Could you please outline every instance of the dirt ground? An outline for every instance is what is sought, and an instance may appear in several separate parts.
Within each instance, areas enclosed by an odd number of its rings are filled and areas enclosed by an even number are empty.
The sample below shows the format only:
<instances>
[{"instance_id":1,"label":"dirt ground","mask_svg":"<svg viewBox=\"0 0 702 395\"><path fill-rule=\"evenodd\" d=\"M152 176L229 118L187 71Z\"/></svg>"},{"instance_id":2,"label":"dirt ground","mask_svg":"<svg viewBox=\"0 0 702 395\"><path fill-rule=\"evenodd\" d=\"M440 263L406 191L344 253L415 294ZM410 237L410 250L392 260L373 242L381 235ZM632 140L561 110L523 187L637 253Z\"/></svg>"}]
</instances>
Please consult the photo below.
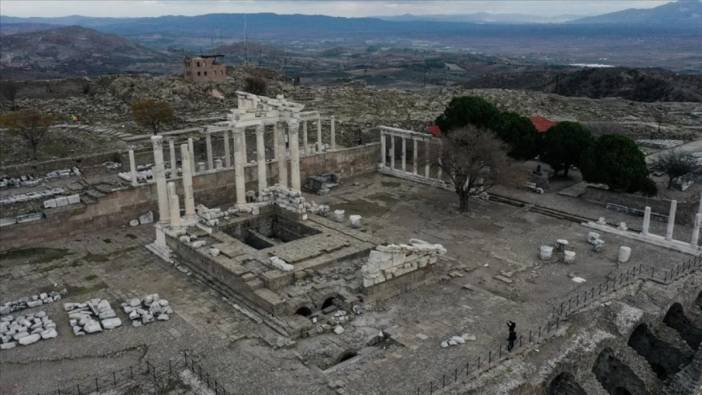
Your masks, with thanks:
<instances>
[{"instance_id":1,"label":"dirt ground","mask_svg":"<svg viewBox=\"0 0 702 395\"><path fill-rule=\"evenodd\" d=\"M688 259L681 254L607 234L603 235L607 247L600 253L593 252L586 243L587 227L502 203L473 200L470 213L457 213L454 193L375 174L346 180L328 196L310 198L364 217L364 230L385 241L401 243L413 237L445 245L449 254L435 266L430 283L381 303L365 304L363 314L356 316L341 335L330 333L297 340L284 347L278 334L264 325L255 322L207 286L152 255L144 246L153 239L153 228L148 225L112 229L0 253L0 303L49 289L67 287L66 302L82 302L95 297L107 298L115 309L129 298L155 293L169 300L175 312L173 319L140 327L125 326L99 334L77 337L72 334L60 302L29 310L44 310L57 324L59 337L0 353L0 394L31 394L48 392L143 360L166 361L186 349L198 353L203 366L231 393L307 394L344 393L358 394L415 393L416 387L456 367L469 356L485 352L506 337L505 320L517 321L519 330L535 328L545 321L553 305L579 286L569 278L576 275L588 280L585 284L597 284L618 267L616 257L620 244L632 247L632 260L624 268L643 263L663 269ZM537 257L538 246L565 238L577 254L575 264L543 263ZM544 196L543 203L597 216L615 216L601 208L553 193ZM441 348L441 342L452 335L473 334L476 340L455 347ZM374 340L382 330L391 338L379 343ZM498 275L509 278L511 284L494 278ZM118 315L128 325L128 318L119 310Z\"/></svg>"}]
</instances>

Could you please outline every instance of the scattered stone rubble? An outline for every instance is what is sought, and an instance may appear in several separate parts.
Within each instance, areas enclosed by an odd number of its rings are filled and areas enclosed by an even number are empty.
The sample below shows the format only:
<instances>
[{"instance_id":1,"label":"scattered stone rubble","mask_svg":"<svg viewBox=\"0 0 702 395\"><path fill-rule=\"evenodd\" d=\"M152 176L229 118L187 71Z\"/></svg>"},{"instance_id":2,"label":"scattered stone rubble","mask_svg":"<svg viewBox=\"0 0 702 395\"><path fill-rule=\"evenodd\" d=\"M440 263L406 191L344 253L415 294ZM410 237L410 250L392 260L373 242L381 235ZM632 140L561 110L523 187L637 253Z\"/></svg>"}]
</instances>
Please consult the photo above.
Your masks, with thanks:
<instances>
[{"instance_id":1,"label":"scattered stone rubble","mask_svg":"<svg viewBox=\"0 0 702 395\"><path fill-rule=\"evenodd\" d=\"M345 330L343 326L355 318L344 310L339 309L330 314L322 316L315 316L311 318L311 322L315 325L313 331L319 334L327 332L332 332L338 335L344 334ZM336 309L335 305L332 309Z\"/></svg>"},{"instance_id":2,"label":"scattered stone rubble","mask_svg":"<svg viewBox=\"0 0 702 395\"><path fill-rule=\"evenodd\" d=\"M45 198L49 198L57 195L65 193L65 189L56 187L58 188L49 188L45 190L41 191L35 191L8 196L0 199L0 205L8 205L30 201Z\"/></svg>"},{"instance_id":3,"label":"scattered stone rubble","mask_svg":"<svg viewBox=\"0 0 702 395\"><path fill-rule=\"evenodd\" d=\"M259 202L275 204L280 207L289 211L299 214L305 214L305 200L301 193L289 190L289 189L279 185L275 185L265 189L258 197Z\"/></svg>"},{"instance_id":4,"label":"scattered stone rubble","mask_svg":"<svg viewBox=\"0 0 702 395\"><path fill-rule=\"evenodd\" d=\"M59 292L55 291L37 294L27 297L23 297L14 301L6 302L0 306L0 315L6 315L14 312L47 304L60 300L62 298L62 294L65 295L67 291L66 289Z\"/></svg>"},{"instance_id":5,"label":"scattered stone rubble","mask_svg":"<svg viewBox=\"0 0 702 395\"><path fill-rule=\"evenodd\" d=\"M154 222L154 215L152 211L149 211L141 215L136 219L134 219L130 220L129 225L133 227L136 226L145 224L149 224Z\"/></svg>"},{"instance_id":6,"label":"scattered stone rubble","mask_svg":"<svg viewBox=\"0 0 702 395\"><path fill-rule=\"evenodd\" d=\"M129 317L134 327L139 327L157 321L164 321L169 320L173 311L169 304L168 300L160 298L158 294L150 294L141 298L133 298L126 302L121 304L124 311Z\"/></svg>"},{"instance_id":7,"label":"scattered stone rubble","mask_svg":"<svg viewBox=\"0 0 702 395\"><path fill-rule=\"evenodd\" d=\"M18 177L8 177L6 176L0 177L0 188L32 187L37 185L46 178L47 179L64 178L76 176L80 176L82 172L76 167L75 168L55 170L47 173L45 177L35 177L32 175L25 175Z\"/></svg>"},{"instance_id":8,"label":"scattered stone rubble","mask_svg":"<svg viewBox=\"0 0 702 395\"><path fill-rule=\"evenodd\" d=\"M116 314L107 300L96 298L84 303L64 303L64 310L68 313L69 321L75 336L102 332L104 328L107 330L117 328L123 324Z\"/></svg>"},{"instance_id":9,"label":"scattered stone rubble","mask_svg":"<svg viewBox=\"0 0 702 395\"><path fill-rule=\"evenodd\" d=\"M410 239L409 244L393 244L385 246L378 246L375 250L371 251L367 263L362 266L363 283L364 287L370 287L392 279L405 274L433 264L438 260L438 256L446 254L446 250L441 244L431 244L425 241L416 239Z\"/></svg>"},{"instance_id":10,"label":"scattered stone rubble","mask_svg":"<svg viewBox=\"0 0 702 395\"><path fill-rule=\"evenodd\" d=\"M476 339L475 335L471 335L466 333L460 336L453 336L441 342L441 347L444 348L451 346L463 345L467 341L475 341Z\"/></svg>"},{"instance_id":11,"label":"scattered stone rubble","mask_svg":"<svg viewBox=\"0 0 702 395\"><path fill-rule=\"evenodd\" d=\"M61 207L80 203L80 194L72 194L74 195L62 196L58 197L44 201L43 204L45 209Z\"/></svg>"},{"instance_id":12,"label":"scattered stone rubble","mask_svg":"<svg viewBox=\"0 0 702 395\"><path fill-rule=\"evenodd\" d=\"M40 311L33 313L24 315L12 316L10 315L0 318L0 350L7 350L13 348L18 344L24 346L32 344L42 340L54 338L58 336L55 322L50 319L44 311Z\"/></svg>"}]
</instances>

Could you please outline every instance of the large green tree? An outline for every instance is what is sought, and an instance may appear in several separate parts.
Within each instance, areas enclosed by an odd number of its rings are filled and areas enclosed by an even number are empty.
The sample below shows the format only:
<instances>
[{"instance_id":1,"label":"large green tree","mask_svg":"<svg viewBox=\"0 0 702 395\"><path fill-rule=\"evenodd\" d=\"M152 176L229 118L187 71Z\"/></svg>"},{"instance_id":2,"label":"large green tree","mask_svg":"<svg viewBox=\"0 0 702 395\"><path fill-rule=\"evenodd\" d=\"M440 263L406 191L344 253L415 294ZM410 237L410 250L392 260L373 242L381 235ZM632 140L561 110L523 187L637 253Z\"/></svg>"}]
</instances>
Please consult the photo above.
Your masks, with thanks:
<instances>
[{"instance_id":1,"label":"large green tree","mask_svg":"<svg viewBox=\"0 0 702 395\"><path fill-rule=\"evenodd\" d=\"M481 128L489 128L493 126L499 116L500 112L494 105L482 98L473 96L462 96L453 98L443 113L435 121L444 134L448 133L452 130L471 125Z\"/></svg>"},{"instance_id":2,"label":"large green tree","mask_svg":"<svg viewBox=\"0 0 702 395\"><path fill-rule=\"evenodd\" d=\"M142 99L138 99L132 102L131 107L133 117L136 123L141 126L150 129L154 135L158 134L164 125L173 122L175 115L173 110L167 102L147 98Z\"/></svg>"},{"instance_id":3,"label":"large green tree","mask_svg":"<svg viewBox=\"0 0 702 395\"><path fill-rule=\"evenodd\" d=\"M646 164L644 155L635 143L628 137L620 135L602 135L587 149L586 157L581 166L584 179L589 182L603 183L609 186L611 190L631 192L643 192L648 195L655 194L656 190L655 184L648 178L649 172Z\"/></svg>"},{"instance_id":4,"label":"large green tree","mask_svg":"<svg viewBox=\"0 0 702 395\"><path fill-rule=\"evenodd\" d=\"M697 168L696 159L690 154L676 150L672 150L661 154L652 164L652 169L665 173L668 177L668 183L667 188L671 189L674 179L692 172Z\"/></svg>"},{"instance_id":5,"label":"large green tree","mask_svg":"<svg viewBox=\"0 0 702 395\"><path fill-rule=\"evenodd\" d=\"M577 122L561 122L550 128L543 140L541 156L542 160L547 163L557 172L563 171L564 176L568 176L568 171L571 166L580 166L585 153L593 143L593 138L589 130Z\"/></svg>"},{"instance_id":6,"label":"large green tree","mask_svg":"<svg viewBox=\"0 0 702 395\"><path fill-rule=\"evenodd\" d=\"M512 112L502 112L493 121L491 127L500 139L507 143L509 147L509 156L516 159L525 160L531 159L539 154L541 136L528 118Z\"/></svg>"}]
</instances>

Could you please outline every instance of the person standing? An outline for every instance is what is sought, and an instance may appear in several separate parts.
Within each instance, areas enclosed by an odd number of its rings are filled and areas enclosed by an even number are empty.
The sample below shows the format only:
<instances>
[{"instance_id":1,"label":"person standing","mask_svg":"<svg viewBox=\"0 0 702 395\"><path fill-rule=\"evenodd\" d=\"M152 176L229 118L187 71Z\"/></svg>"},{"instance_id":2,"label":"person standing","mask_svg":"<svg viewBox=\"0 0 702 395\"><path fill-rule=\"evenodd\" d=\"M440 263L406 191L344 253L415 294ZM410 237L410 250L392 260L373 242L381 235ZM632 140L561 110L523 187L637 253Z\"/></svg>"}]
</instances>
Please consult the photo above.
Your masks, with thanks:
<instances>
[{"instance_id":1,"label":"person standing","mask_svg":"<svg viewBox=\"0 0 702 395\"><path fill-rule=\"evenodd\" d=\"M517 338L516 329L516 323L510 320L511 321L507 321L508 331L509 329L508 340L507 338L508 342L507 350L511 352L514 346L514 344Z\"/></svg>"}]
</instances>

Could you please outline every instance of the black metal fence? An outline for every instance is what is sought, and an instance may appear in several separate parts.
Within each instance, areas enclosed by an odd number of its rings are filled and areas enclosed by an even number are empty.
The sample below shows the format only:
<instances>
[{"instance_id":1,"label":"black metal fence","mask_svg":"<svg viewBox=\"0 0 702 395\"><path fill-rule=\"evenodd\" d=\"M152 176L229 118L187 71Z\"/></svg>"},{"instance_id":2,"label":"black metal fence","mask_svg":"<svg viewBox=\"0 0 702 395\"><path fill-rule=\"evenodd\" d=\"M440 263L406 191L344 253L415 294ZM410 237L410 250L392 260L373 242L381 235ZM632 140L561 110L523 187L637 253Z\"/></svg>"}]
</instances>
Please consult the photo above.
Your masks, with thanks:
<instances>
[{"instance_id":1,"label":"black metal fence","mask_svg":"<svg viewBox=\"0 0 702 395\"><path fill-rule=\"evenodd\" d=\"M606 280L596 286L586 287L580 287L570 293L560 302L553 305L551 313L545 323L535 328L522 330L515 343L511 353L506 350L506 340L490 346L488 351L473 357L467 358L463 364L444 374L416 387L416 394L431 394L457 382L466 381L476 377L481 373L500 364L509 354L519 352L542 342L560 328L563 320L609 295L626 287L637 281L652 281L663 284L669 284L678 279L698 270L702 270L702 257L695 257L666 270L644 265L637 265L625 270L618 270L609 274Z\"/></svg>"},{"instance_id":2,"label":"black metal fence","mask_svg":"<svg viewBox=\"0 0 702 395\"><path fill-rule=\"evenodd\" d=\"M184 349L178 357L158 364L147 360L138 362L126 368L116 370L92 377L74 381L73 383L40 395L81 395L113 389L138 389L142 393L164 393L175 387L180 379L180 373L187 369L205 385L217 395L226 395L230 394L216 378L208 373L198 361L200 359L193 353Z\"/></svg>"}]
</instances>

